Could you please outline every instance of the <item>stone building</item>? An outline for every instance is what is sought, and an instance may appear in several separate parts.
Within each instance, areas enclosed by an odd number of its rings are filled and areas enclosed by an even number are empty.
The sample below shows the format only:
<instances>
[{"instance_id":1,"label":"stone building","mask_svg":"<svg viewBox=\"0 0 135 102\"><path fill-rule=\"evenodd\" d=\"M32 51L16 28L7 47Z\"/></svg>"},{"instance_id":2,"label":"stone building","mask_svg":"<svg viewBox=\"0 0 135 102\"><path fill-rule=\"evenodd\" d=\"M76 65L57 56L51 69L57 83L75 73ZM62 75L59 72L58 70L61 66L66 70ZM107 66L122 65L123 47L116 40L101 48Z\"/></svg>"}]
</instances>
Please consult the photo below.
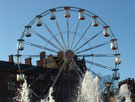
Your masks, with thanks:
<instances>
[{"instance_id":1,"label":"stone building","mask_svg":"<svg viewBox=\"0 0 135 102\"><path fill-rule=\"evenodd\" d=\"M60 69L61 63L59 63L59 56L55 57L51 55L49 55L46 59L45 52L41 52L40 55L40 60L37 61L37 65L32 65L32 59L30 58L26 58L25 60L25 64L20 64L22 71L21 73L24 74L28 84L30 85L30 89L31 89L35 92L31 94L33 97L31 98L32 102L37 102L46 95L47 95L48 92L50 87L55 79ZM13 55L10 55L9 57L9 61L0 61L0 101L3 102L14 102L14 98L17 94L17 88L18 88L20 84L17 80L17 76L19 73L18 66L14 61ZM55 86L54 87L54 91L53 95L56 102L69 102L69 100L72 101L72 98L75 97L75 92L79 83L79 82L76 71L74 70L73 66L67 65L66 66L66 67L62 73L61 73L60 77L57 81ZM84 72L86 71L85 62L85 60L83 59L76 59L78 58L74 59L82 63L83 65L84 66L80 65L80 69ZM37 94L38 96L38 97L36 96Z\"/></svg>"}]
</instances>

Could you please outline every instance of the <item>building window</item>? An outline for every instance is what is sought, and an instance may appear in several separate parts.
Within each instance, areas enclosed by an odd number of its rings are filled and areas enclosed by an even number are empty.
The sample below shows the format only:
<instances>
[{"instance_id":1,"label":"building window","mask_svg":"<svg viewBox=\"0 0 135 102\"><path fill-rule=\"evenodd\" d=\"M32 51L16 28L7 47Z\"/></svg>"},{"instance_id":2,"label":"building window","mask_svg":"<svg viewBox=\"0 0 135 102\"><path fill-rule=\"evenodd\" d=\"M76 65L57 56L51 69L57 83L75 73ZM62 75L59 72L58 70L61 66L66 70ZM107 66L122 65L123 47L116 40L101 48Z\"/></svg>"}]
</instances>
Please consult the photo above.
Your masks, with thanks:
<instances>
[{"instance_id":1,"label":"building window","mask_svg":"<svg viewBox=\"0 0 135 102\"><path fill-rule=\"evenodd\" d=\"M51 80L54 81L55 80L55 76L51 76Z\"/></svg>"},{"instance_id":2,"label":"building window","mask_svg":"<svg viewBox=\"0 0 135 102\"><path fill-rule=\"evenodd\" d=\"M8 89L9 91L16 90L16 87L15 82L8 82Z\"/></svg>"},{"instance_id":3,"label":"building window","mask_svg":"<svg viewBox=\"0 0 135 102\"><path fill-rule=\"evenodd\" d=\"M9 96L8 97L8 102L13 102L13 97Z\"/></svg>"},{"instance_id":4,"label":"building window","mask_svg":"<svg viewBox=\"0 0 135 102\"><path fill-rule=\"evenodd\" d=\"M34 80L36 78L33 76L31 76L28 78Z\"/></svg>"},{"instance_id":5,"label":"building window","mask_svg":"<svg viewBox=\"0 0 135 102\"><path fill-rule=\"evenodd\" d=\"M39 79L44 80L45 79L45 75L42 74L38 76L41 78Z\"/></svg>"},{"instance_id":6,"label":"building window","mask_svg":"<svg viewBox=\"0 0 135 102\"><path fill-rule=\"evenodd\" d=\"M8 74L8 77L12 79L17 77L16 76L15 74L14 74Z\"/></svg>"}]
</instances>

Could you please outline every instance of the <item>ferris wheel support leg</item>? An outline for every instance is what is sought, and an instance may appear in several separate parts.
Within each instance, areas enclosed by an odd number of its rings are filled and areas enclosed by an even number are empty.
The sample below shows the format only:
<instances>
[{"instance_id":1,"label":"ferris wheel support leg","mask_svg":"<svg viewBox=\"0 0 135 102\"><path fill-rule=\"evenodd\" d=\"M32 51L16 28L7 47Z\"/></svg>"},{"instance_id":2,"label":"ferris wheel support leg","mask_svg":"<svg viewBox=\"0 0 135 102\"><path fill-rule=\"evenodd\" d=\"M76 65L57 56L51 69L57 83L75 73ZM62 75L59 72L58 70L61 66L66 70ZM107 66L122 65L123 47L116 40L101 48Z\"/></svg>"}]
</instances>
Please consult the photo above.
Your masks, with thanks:
<instances>
[{"instance_id":1,"label":"ferris wheel support leg","mask_svg":"<svg viewBox=\"0 0 135 102\"><path fill-rule=\"evenodd\" d=\"M63 70L65 66L65 63L63 63L58 74L57 75L52 85L53 88L56 83L59 77Z\"/></svg>"},{"instance_id":2,"label":"ferris wheel support leg","mask_svg":"<svg viewBox=\"0 0 135 102\"><path fill-rule=\"evenodd\" d=\"M81 76L76 68L75 69L75 70L78 76L79 76L78 80L82 79L81 78ZM76 67L73 63L71 64L75 67Z\"/></svg>"},{"instance_id":3,"label":"ferris wheel support leg","mask_svg":"<svg viewBox=\"0 0 135 102\"><path fill-rule=\"evenodd\" d=\"M81 73L82 77L84 77L84 74L79 67L73 59L72 61L78 71Z\"/></svg>"},{"instance_id":4,"label":"ferris wheel support leg","mask_svg":"<svg viewBox=\"0 0 135 102\"><path fill-rule=\"evenodd\" d=\"M40 99L42 98L36 94L30 87L29 90L30 88L30 92L31 92L37 97Z\"/></svg>"}]
</instances>

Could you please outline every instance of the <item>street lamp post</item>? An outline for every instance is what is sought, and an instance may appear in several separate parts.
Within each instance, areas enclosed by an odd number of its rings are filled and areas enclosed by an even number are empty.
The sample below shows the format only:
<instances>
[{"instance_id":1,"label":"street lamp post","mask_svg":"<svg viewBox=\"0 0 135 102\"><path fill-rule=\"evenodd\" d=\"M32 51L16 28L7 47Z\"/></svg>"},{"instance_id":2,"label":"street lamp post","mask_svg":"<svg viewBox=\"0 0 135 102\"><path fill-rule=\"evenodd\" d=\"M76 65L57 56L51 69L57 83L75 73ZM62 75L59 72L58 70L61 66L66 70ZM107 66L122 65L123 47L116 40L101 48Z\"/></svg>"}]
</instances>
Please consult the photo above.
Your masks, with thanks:
<instances>
[{"instance_id":1,"label":"street lamp post","mask_svg":"<svg viewBox=\"0 0 135 102\"><path fill-rule=\"evenodd\" d=\"M110 87L112 83L110 82L106 82L105 84L107 88L107 102L110 102Z\"/></svg>"}]
</instances>

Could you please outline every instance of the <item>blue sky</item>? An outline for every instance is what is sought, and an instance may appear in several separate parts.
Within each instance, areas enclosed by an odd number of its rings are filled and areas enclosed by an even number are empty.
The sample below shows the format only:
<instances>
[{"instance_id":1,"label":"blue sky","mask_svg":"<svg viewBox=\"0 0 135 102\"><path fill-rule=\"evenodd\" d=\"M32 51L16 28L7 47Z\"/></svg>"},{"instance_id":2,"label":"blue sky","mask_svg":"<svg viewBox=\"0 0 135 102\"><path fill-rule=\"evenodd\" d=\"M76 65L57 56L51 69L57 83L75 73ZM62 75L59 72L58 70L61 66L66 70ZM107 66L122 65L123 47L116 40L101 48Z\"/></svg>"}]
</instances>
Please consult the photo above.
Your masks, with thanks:
<instances>
[{"instance_id":1,"label":"blue sky","mask_svg":"<svg viewBox=\"0 0 135 102\"><path fill-rule=\"evenodd\" d=\"M51 8L62 6L73 6L83 8L88 10L98 15L109 25L110 25L113 32L118 40L119 47L121 55L122 63L120 66L120 70L121 78L120 80L122 80L129 77L134 78L135 78L135 64L134 60L135 56L134 51L135 53L135 45L134 47L135 41L135 13L135 1L133 0L11 0L1 0L0 3L0 60L4 60L7 61L8 59L8 55L12 54L16 54L16 48L17 40L20 36L24 30L24 26L30 22L35 16L36 15L41 13L42 12Z\"/></svg>"}]
</instances>

